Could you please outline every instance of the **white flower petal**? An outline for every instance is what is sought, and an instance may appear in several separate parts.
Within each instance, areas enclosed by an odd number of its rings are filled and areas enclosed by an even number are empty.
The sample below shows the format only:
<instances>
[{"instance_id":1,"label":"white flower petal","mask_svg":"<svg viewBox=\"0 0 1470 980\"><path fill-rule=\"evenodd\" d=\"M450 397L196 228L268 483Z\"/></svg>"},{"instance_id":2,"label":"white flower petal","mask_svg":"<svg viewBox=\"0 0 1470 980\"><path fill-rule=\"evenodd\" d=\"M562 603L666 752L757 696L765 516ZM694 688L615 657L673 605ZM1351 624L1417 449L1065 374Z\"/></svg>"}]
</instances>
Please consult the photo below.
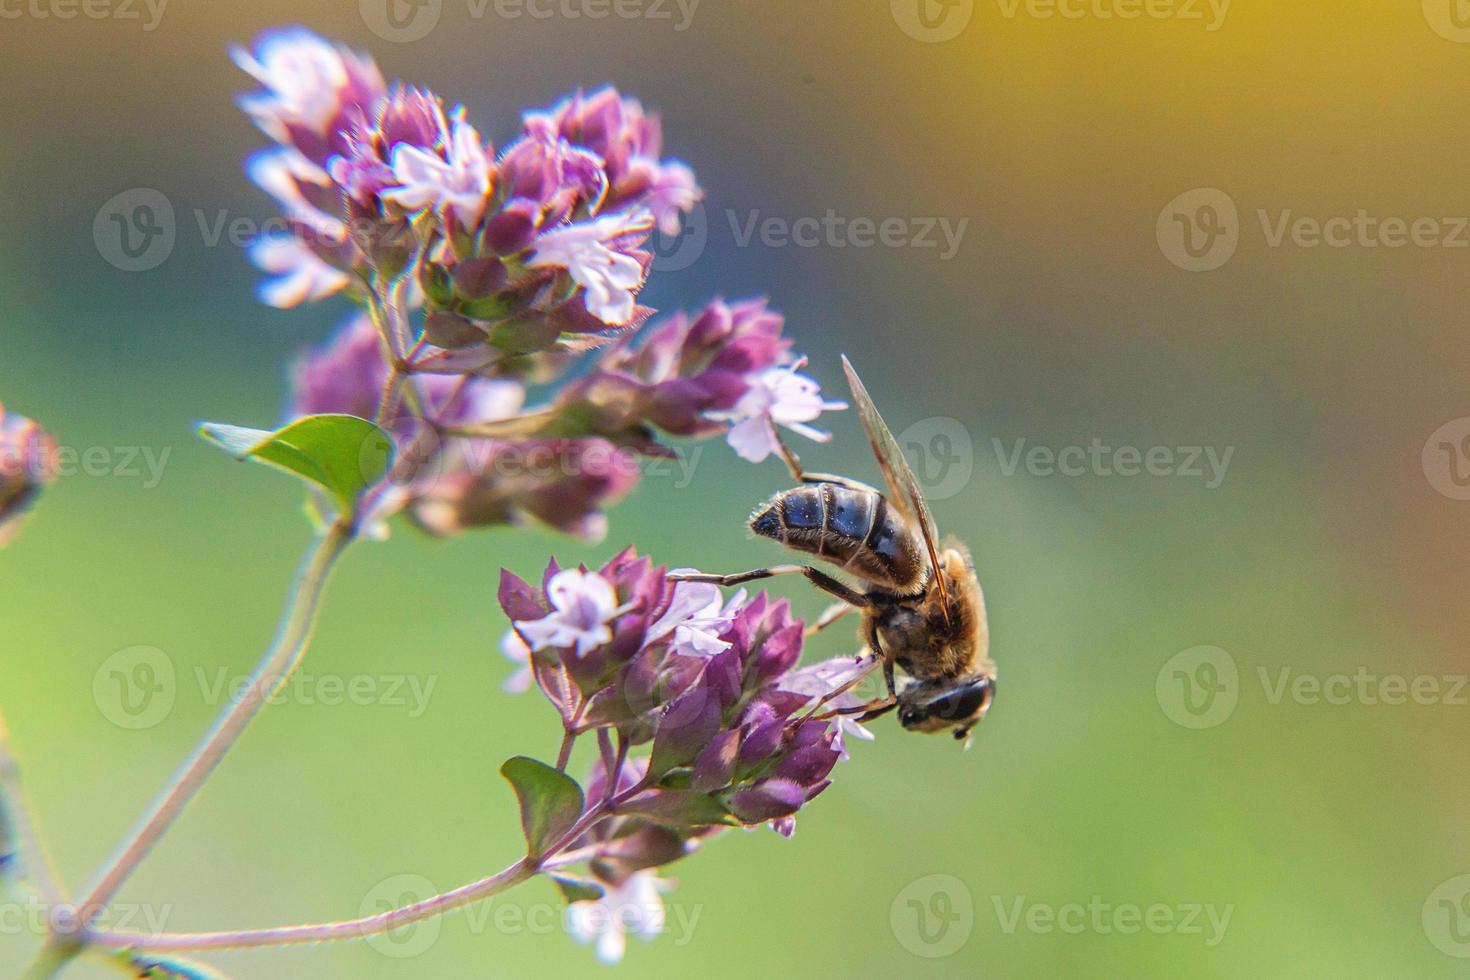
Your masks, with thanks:
<instances>
[{"instance_id":1,"label":"white flower petal","mask_svg":"<svg viewBox=\"0 0 1470 980\"><path fill-rule=\"evenodd\" d=\"M574 647L579 656L611 640L612 631L608 623L628 610L629 606L617 607L617 596L612 584L598 574L570 568L557 573L548 584L547 592L555 610L547 616L537 621L518 621L514 624L533 650Z\"/></svg>"},{"instance_id":2,"label":"white flower petal","mask_svg":"<svg viewBox=\"0 0 1470 980\"><path fill-rule=\"evenodd\" d=\"M614 250L609 244L620 238L652 229L652 214L646 211L631 215L617 214L547 232L538 237L529 266L534 268L549 267L564 268L585 293L584 302L589 312L605 323L616 326L624 325L631 321L636 310L636 293L644 281L644 266L635 258Z\"/></svg>"},{"instance_id":3,"label":"white flower petal","mask_svg":"<svg viewBox=\"0 0 1470 980\"><path fill-rule=\"evenodd\" d=\"M753 463L760 463L778 450L768 417L762 415L749 418L733 426L727 434L727 442L741 458Z\"/></svg>"},{"instance_id":4,"label":"white flower petal","mask_svg":"<svg viewBox=\"0 0 1470 980\"><path fill-rule=\"evenodd\" d=\"M259 293L263 301L272 306L284 309L294 307L304 302L318 300L339 292L350 283L350 277L326 263L308 247L293 236L273 235L260 238L249 247L250 259L263 271L278 277L260 283Z\"/></svg>"},{"instance_id":5,"label":"white flower petal","mask_svg":"<svg viewBox=\"0 0 1470 980\"><path fill-rule=\"evenodd\" d=\"M597 956L600 961L610 965L618 963L623 959L626 951L626 937L621 925L610 925L605 927L599 936L596 947Z\"/></svg>"}]
</instances>

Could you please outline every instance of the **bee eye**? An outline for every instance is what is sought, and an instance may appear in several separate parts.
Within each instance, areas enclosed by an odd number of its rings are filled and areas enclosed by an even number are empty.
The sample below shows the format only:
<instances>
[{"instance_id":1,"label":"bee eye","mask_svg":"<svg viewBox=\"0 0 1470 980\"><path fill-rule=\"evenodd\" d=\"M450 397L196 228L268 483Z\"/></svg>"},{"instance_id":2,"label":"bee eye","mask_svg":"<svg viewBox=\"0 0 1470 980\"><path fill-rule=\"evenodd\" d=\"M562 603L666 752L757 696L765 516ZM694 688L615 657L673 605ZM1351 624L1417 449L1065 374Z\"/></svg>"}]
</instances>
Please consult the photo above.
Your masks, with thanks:
<instances>
[{"instance_id":1,"label":"bee eye","mask_svg":"<svg viewBox=\"0 0 1470 980\"><path fill-rule=\"evenodd\" d=\"M935 700L929 704L927 712L929 718L936 719L960 721L973 717L993 695L994 686L992 679L981 679Z\"/></svg>"}]
</instances>

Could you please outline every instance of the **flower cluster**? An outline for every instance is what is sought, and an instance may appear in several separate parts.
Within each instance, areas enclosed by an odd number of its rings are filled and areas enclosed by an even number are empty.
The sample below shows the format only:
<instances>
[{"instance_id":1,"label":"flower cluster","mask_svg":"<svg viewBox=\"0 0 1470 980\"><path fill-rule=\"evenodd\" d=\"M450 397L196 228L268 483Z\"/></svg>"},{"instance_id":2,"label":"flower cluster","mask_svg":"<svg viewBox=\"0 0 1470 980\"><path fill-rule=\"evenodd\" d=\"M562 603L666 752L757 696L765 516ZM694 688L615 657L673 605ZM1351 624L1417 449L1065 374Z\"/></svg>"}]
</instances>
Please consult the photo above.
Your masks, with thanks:
<instances>
[{"instance_id":1,"label":"flower cluster","mask_svg":"<svg viewBox=\"0 0 1470 980\"><path fill-rule=\"evenodd\" d=\"M508 354L535 354L634 326L648 315L635 301L647 277L651 257L641 249L655 223L674 230L702 195L691 170L680 162L663 160L659 120L612 88L574 96L552 109L526 114L520 134L498 155L458 107L448 108L434 93L400 84L389 87L372 59L297 28L265 34L253 52L236 50L235 61L263 86L242 99L242 106L276 145L253 156L248 169L257 183L277 200L293 233L259 240L253 257L274 278L262 292L273 305L289 306L406 273L421 287L419 298L440 323L434 341L453 341L443 349L488 348L444 360L458 366L478 360L485 370Z\"/></svg>"},{"instance_id":2,"label":"flower cluster","mask_svg":"<svg viewBox=\"0 0 1470 980\"><path fill-rule=\"evenodd\" d=\"M6 413L0 404L0 547L4 547L18 532L22 518L44 485L54 479L56 472L57 454L54 442L35 422L18 415Z\"/></svg>"},{"instance_id":3,"label":"flower cluster","mask_svg":"<svg viewBox=\"0 0 1470 980\"><path fill-rule=\"evenodd\" d=\"M522 691L534 684L556 708L569 738L596 732L604 751L588 785L588 802L614 800L608 815L571 847L606 903L648 905L657 899L653 871L683 857L723 828L767 825L789 837L798 811L828 787L833 768L844 755L844 731L871 737L854 724L846 730L828 710L861 703L849 689L873 667L871 658L842 658L798 669L805 631L784 602L741 593L726 601L713 585L671 581L666 570L628 550L597 571L549 566L539 587L506 572L501 575L500 603L514 625L502 649L524 669L506 685ZM599 951L605 958L622 955L616 916L573 905L571 920L578 933L600 932Z\"/></svg>"},{"instance_id":4,"label":"flower cluster","mask_svg":"<svg viewBox=\"0 0 1470 980\"><path fill-rule=\"evenodd\" d=\"M339 412L385 423L397 443L398 463L365 502L370 524L400 511L433 534L532 520L592 539L605 533L604 507L628 493L638 481L640 456L670 454L663 437L706 437L725 432L740 456L758 462L777 449L776 425L823 439L808 423L841 404L824 401L783 338L783 319L759 300L728 305L717 300L695 316L675 315L654 326L640 343L632 336L655 312L637 302L651 265L642 247L654 226L673 233L703 195L689 166L664 158L659 119L613 88L576 94L548 110L525 113L517 136L497 155L465 117L430 91L387 83L371 59L298 28L271 33L234 59L263 86L241 104L276 145L251 157L249 173L280 204L291 233L259 239L252 256L272 277L261 289L266 302L285 307L347 291L365 306L330 342L298 361L287 419ZM557 382L589 355L595 362L538 408L525 409L526 385Z\"/></svg>"},{"instance_id":5,"label":"flower cluster","mask_svg":"<svg viewBox=\"0 0 1470 980\"><path fill-rule=\"evenodd\" d=\"M722 433L742 457L759 463L776 450L776 426L785 426L809 438L824 442L828 435L807 425L823 412L844 409L846 404L822 400L817 382L797 372L804 363L790 354L791 341L783 335L784 318L759 298L730 305L717 299L693 317L680 313L654 324L641 342L626 339L602 352L592 370L564 388L550 408L538 414L537 431L546 436L588 432L648 455L667 455L659 436L702 437Z\"/></svg>"},{"instance_id":6,"label":"flower cluster","mask_svg":"<svg viewBox=\"0 0 1470 980\"><path fill-rule=\"evenodd\" d=\"M405 511L420 528L437 535L534 520L566 533L597 540L607 532L603 508L627 496L640 479L639 457L669 455L661 437L706 437L724 432L743 457L762 459L748 451L750 443L774 448L774 426L804 417L805 402L786 397L782 389L816 393L815 382L795 373L782 318L759 299L730 305L717 300L693 318L680 313L654 325L641 343L624 340L596 354L591 370L562 388L549 406L525 411L525 386L516 379L428 374L416 379L423 417L407 414L389 422L404 456L383 486L373 492L370 512L375 519ZM391 371L378 334L367 315L358 315L326 345L297 361L288 419L322 412L372 417ZM817 439L826 435L799 424L797 430ZM820 409L842 408L817 397Z\"/></svg>"}]
</instances>

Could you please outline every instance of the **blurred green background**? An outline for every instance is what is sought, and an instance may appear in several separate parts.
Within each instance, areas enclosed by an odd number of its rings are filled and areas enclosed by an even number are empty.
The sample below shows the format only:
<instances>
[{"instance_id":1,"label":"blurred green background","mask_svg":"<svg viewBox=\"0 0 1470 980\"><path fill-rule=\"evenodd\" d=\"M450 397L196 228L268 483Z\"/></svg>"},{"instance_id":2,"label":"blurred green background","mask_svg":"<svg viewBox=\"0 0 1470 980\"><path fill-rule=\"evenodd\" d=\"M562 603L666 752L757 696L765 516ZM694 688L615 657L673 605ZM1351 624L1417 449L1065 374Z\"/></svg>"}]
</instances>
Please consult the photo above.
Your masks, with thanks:
<instances>
[{"instance_id":1,"label":"blurred green background","mask_svg":"<svg viewBox=\"0 0 1470 980\"><path fill-rule=\"evenodd\" d=\"M306 531L290 481L232 464L190 436L197 418L268 425L284 403L284 363L340 321L338 304L281 313L257 305L244 251L209 235L220 214L260 221L273 213L239 165L262 140L230 100L247 86L225 49L290 21L372 51L388 76L432 85L500 143L513 136L520 108L547 105L575 85L613 81L663 112L670 152L692 162L708 192L703 249L673 246L644 298L664 310L765 292L834 395L839 351L852 355L894 426L959 470L933 505L942 527L971 543L989 599L1001 694L971 753L882 724L787 842L767 832L727 835L678 868L670 937L629 948L627 976L1465 977L1470 946L1467 744L1465 617L1470 506L1457 479L1470 408L1466 231L1470 45L1450 3L1309 2L1163 3L955 3L909 0L713 0L633 6L650 17L541 19L445 0L425 37L403 42L373 34L374 3L172 0L156 22L141 2L63 20L46 0L0 5L0 181L9 189L0 236L0 398L77 450L100 446L99 473L61 479L0 565L0 696L65 878L80 888L215 714L199 681L246 673L267 640ZM594 548L528 531L429 543L407 530L350 554L335 583L305 673L432 682L428 707L287 703L266 712L119 900L179 931L353 917L400 874L450 888L510 862L518 848L513 799L495 770L511 754L554 755L557 726L544 701L502 695L497 570L603 558L630 542L671 564L737 571L777 557L742 528L748 508L786 483L776 463L754 468L706 444L690 482L655 476L613 514L610 540ZM602 968L547 920L553 890L534 883L427 938L209 957L239 978L523 977ZM740 245L731 222L827 216L969 221L959 248ZM1226 477L1059 475L1008 460L1017 445L1115 447L1232 450ZM93 220L116 193L156 188L176 210L176 245L157 268L129 274L103 259ZM110 655L140 645L162 650L177 674L174 705L149 728L123 729L93 683ZM1274 236L1281 219L1355 217L1436 219L1439 239L1397 247L1355 231L1341 248ZM1372 681L1331 705L1281 681L1360 675L1447 679L1430 703L1383 704ZM833 417L834 443L803 450L812 466L876 479L854 417ZM11 974L37 941L12 907L0 932L0 974ZM1233 232L1193 263L1176 235L1214 214ZM161 480L123 475L119 446L169 453ZM1166 907L1174 925L1123 934L1113 910ZM814 657L855 648L845 627L814 644ZM824 603L801 587L782 587L812 617ZM67 976L114 975L81 962Z\"/></svg>"}]
</instances>

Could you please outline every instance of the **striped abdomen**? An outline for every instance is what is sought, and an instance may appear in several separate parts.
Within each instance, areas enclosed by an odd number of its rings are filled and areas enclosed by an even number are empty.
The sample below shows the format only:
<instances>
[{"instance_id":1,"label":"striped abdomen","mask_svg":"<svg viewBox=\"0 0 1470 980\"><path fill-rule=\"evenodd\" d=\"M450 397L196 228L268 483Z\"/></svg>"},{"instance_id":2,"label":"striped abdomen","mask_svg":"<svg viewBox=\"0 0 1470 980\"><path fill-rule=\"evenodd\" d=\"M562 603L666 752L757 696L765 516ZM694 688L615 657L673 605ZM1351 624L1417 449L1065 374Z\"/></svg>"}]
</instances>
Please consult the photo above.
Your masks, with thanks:
<instances>
[{"instance_id":1,"label":"striped abdomen","mask_svg":"<svg viewBox=\"0 0 1470 980\"><path fill-rule=\"evenodd\" d=\"M759 535L775 540L790 548L815 555L872 584L905 593L917 590L923 583L925 569L917 537L901 513L892 508L879 492L820 482L784 492L751 519L751 528Z\"/></svg>"}]
</instances>

